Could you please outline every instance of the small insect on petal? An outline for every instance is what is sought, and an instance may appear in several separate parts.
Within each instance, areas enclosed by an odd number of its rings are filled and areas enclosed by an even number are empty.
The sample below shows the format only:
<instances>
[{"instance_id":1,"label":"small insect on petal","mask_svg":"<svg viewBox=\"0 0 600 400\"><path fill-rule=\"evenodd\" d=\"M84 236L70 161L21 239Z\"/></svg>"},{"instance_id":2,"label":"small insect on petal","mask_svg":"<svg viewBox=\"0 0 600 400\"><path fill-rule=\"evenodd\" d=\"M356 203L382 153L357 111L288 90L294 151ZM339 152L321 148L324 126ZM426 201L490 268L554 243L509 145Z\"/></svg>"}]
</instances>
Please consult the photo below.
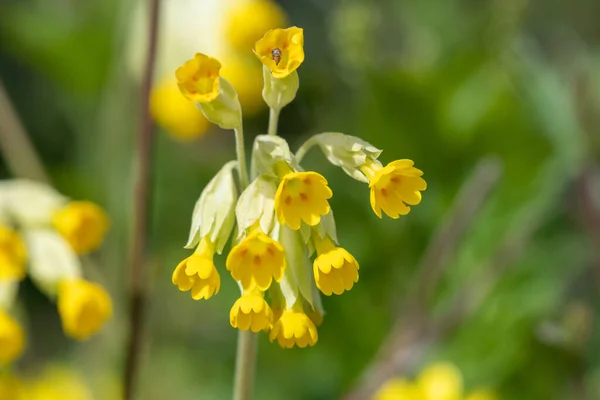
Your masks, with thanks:
<instances>
[{"instance_id":1,"label":"small insect on petal","mask_svg":"<svg viewBox=\"0 0 600 400\"><path fill-rule=\"evenodd\" d=\"M275 62L277 66L281 60L281 51L279 48L273 48L271 52L272 58Z\"/></svg>"}]
</instances>

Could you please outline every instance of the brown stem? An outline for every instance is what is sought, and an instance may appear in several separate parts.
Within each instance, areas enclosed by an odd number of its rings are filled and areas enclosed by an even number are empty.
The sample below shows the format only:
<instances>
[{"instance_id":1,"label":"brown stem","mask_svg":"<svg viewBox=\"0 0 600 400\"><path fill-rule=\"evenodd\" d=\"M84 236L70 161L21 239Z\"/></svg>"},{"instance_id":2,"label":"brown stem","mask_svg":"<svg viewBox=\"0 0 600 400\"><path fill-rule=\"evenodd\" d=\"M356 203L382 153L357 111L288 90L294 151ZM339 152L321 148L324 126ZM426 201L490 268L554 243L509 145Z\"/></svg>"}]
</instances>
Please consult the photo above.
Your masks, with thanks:
<instances>
[{"instance_id":1,"label":"brown stem","mask_svg":"<svg viewBox=\"0 0 600 400\"><path fill-rule=\"evenodd\" d=\"M131 250L129 332L124 377L124 399L129 400L133 398L136 374L138 370L142 338L145 299L144 294L144 270L147 232L150 208L151 182L151 165L154 141L154 131L149 109L149 101L156 55L160 6L160 0L149 0L150 6L150 19L148 29L148 46L141 92L140 123L138 141L138 157L137 178L134 196L133 210L134 210L132 246Z\"/></svg>"},{"instance_id":2,"label":"brown stem","mask_svg":"<svg viewBox=\"0 0 600 400\"><path fill-rule=\"evenodd\" d=\"M0 82L0 149L9 168L15 177L30 179L45 183L50 183L50 180L21 122L16 111L13 107L1 81Z\"/></svg>"}]
</instances>

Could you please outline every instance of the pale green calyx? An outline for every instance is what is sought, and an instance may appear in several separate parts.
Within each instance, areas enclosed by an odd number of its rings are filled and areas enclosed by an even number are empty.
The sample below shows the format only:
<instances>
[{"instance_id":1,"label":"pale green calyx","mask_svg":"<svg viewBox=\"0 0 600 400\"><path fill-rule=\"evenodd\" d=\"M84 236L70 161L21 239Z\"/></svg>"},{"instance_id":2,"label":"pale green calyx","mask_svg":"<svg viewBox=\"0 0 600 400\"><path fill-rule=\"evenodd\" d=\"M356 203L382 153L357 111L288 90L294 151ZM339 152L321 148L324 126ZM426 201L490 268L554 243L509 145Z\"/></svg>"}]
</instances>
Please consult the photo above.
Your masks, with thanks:
<instances>
[{"instance_id":1,"label":"pale green calyx","mask_svg":"<svg viewBox=\"0 0 600 400\"><path fill-rule=\"evenodd\" d=\"M62 207L68 202L67 198L48 185L24 179L14 179L0 183L0 203L2 210L0 218L13 220L19 225L25 228L45 226L51 223L54 212Z\"/></svg>"},{"instance_id":2,"label":"pale green calyx","mask_svg":"<svg viewBox=\"0 0 600 400\"><path fill-rule=\"evenodd\" d=\"M209 121L224 129L236 129L242 126L242 116L241 107L237 93L234 88L226 79L219 77L219 94L217 98L211 102L203 103L195 103Z\"/></svg>"},{"instance_id":3,"label":"pale green calyx","mask_svg":"<svg viewBox=\"0 0 600 400\"><path fill-rule=\"evenodd\" d=\"M235 210L237 195L237 190L232 172L237 165L237 161L230 161L224 165L220 171L213 178L204 189L194 207L190 232L188 240L184 247L189 249L195 247L198 243L200 239L208 235L211 242L215 244L215 249L220 255L232 231L235 221Z\"/></svg>"},{"instance_id":4,"label":"pale green calyx","mask_svg":"<svg viewBox=\"0 0 600 400\"><path fill-rule=\"evenodd\" d=\"M299 87L299 79L297 71L295 71L283 78L275 78L267 66L263 66L264 87L262 92L263 98L269 107L278 111L290 103L295 99L297 91Z\"/></svg>"},{"instance_id":5,"label":"pale green calyx","mask_svg":"<svg viewBox=\"0 0 600 400\"><path fill-rule=\"evenodd\" d=\"M19 285L19 281L15 280L0 280L0 309L7 310L11 308L16 299Z\"/></svg>"},{"instance_id":6,"label":"pale green calyx","mask_svg":"<svg viewBox=\"0 0 600 400\"><path fill-rule=\"evenodd\" d=\"M277 188L277 182L275 177L267 175L260 175L253 181L249 185L240 196L236 208L236 214L238 225L238 237L241 238L252 225L258 223L264 233L269 234L273 228L274 218L274 199Z\"/></svg>"},{"instance_id":7,"label":"pale green calyx","mask_svg":"<svg viewBox=\"0 0 600 400\"><path fill-rule=\"evenodd\" d=\"M292 152L290 151L288 143L282 138L278 136L266 135L260 135L255 138L252 152L251 171L251 175L254 177L261 174L277 175L275 164L283 161L294 170L299 171L302 169L298 165Z\"/></svg>"},{"instance_id":8,"label":"pale green calyx","mask_svg":"<svg viewBox=\"0 0 600 400\"><path fill-rule=\"evenodd\" d=\"M31 279L41 291L47 295L52 297L56 295L59 283L66 279L74 279L82 277L82 269L80 261L78 257L70 246L58 233L51 229L33 229L25 231L24 237L29 253L29 268L28 273Z\"/></svg>"},{"instance_id":9,"label":"pale green calyx","mask_svg":"<svg viewBox=\"0 0 600 400\"><path fill-rule=\"evenodd\" d=\"M336 225L332 209L329 213L321 217L321 221L315 226L311 227L303 223L300 230L303 239L309 250L309 255L313 254L315 250L314 245L312 240L310 240L312 235L318 235L322 239L328 236L334 243L339 244L337 234Z\"/></svg>"},{"instance_id":10,"label":"pale green calyx","mask_svg":"<svg viewBox=\"0 0 600 400\"><path fill-rule=\"evenodd\" d=\"M322 133L314 136L308 140L304 147L308 145L316 144L320 147L328 161L334 165L342 168L348 175L357 180L363 182L368 183L367 177L360 171L359 167L363 165L369 160L377 160L382 151L369 143L357 137L340 133Z\"/></svg>"}]
</instances>

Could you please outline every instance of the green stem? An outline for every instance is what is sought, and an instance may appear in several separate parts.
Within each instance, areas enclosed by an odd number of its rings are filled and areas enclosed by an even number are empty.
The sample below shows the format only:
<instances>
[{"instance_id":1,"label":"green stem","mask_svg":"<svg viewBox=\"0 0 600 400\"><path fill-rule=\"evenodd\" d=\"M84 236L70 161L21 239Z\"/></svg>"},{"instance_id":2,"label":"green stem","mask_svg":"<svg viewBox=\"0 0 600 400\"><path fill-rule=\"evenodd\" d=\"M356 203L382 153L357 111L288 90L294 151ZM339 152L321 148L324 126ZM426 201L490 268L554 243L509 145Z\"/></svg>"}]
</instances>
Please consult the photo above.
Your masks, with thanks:
<instances>
[{"instance_id":1,"label":"green stem","mask_svg":"<svg viewBox=\"0 0 600 400\"><path fill-rule=\"evenodd\" d=\"M244 190L249 184L247 166L245 158L245 148L243 134L243 127L241 126L235 130L236 146L236 150L238 162L238 172L239 170L241 189Z\"/></svg>"},{"instance_id":2,"label":"green stem","mask_svg":"<svg viewBox=\"0 0 600 400\"><path fill-rule=\"evenodd\" d=\"M234 384L234 400L250 400L253 396L254 376L256 360L257 342L256 334L251 331L244 331L240 330L238 334L238 341L236 359L235 377Z\"/></svg>"},{"instance_id":3,"label":"green stem","mask_svg":"<svg viewBox=\"0 0 600 400\"><path fill-rule=\"evenodd\" d=\"M252 400L256 359L256 334L250 331L243 331L239 330L238 337L233 398L235 400ZM248 175L245 157L245 150L243 136L243 130L241 126L235 130L236 142L236 148L241 187L243 191L248 186Z\"/></svg>"},{"instance_id":4,"label":"green stem","mask_svg":"<svg viewBox=\"0 0 600 400\"><path fill-rule=\"evenodd\" d=\"M279 118L280 110L277 110L273 108L270 108L269 122L268 129L268 135L273 135L273 136L277 135L278 122Z\"/></svg>"},{"instance_id":5,"label":"green stem","mask_svg":"<svg viewBox=\"0 0 600 400\"><path fill-rule=\"evenodd\" d=\"M295 155L296 160L299 164L305 155L316 143L315 137L313 136L304 143L298 150Z\"/></svg>"}]
</instances>

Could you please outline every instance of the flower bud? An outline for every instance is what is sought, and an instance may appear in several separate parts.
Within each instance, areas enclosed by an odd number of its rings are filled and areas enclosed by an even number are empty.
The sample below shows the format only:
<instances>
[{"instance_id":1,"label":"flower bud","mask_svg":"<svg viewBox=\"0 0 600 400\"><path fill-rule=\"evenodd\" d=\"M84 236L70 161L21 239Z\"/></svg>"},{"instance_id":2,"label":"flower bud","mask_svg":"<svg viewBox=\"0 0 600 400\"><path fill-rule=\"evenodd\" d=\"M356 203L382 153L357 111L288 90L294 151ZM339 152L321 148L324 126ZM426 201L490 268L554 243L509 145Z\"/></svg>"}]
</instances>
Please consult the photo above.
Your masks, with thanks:
<instances>
[{"instance_id":1,"label":"flower bud","mask_svg":"<svg viewBox=\"0 0 600 400\"><path fill-rule=\"evenodd\" d=\"M293 153L290 151L288 143L282 138L278 136L266 135L258 135L255 139L252 152L251 175L256 176L260 174L267 174L276 176L280 175L278 165L282 164L286 165L290 172L301 169L296 162Z\"/></svg>"},{"instance_id":2,"label":"flower bud","mask_svg":"<svg viewBox=\"0 0 600 400\"><path fill-rule=\"evenodd\" d=\"M230 235L234 225L235 219L235 208L237 197L237 191L234 180L232 171L237 165L237 161L230 161L224 165L220 171L213 178L204 189L194 208L190 233L185 248L194 248L202 238L208 235L210 242L215 244L215 250L220 255Z\"/></svg>"}]
</instances>

